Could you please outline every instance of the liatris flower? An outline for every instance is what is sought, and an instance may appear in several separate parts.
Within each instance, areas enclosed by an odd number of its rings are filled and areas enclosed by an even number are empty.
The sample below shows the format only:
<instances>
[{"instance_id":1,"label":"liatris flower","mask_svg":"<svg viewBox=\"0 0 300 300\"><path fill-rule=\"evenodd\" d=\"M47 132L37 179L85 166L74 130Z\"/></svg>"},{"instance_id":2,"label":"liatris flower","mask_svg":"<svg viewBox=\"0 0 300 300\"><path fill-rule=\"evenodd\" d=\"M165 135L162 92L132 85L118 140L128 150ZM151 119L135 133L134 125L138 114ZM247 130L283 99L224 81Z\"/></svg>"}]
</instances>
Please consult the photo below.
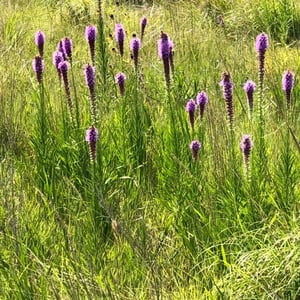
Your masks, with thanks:
<instances>
[{"instance_id":1,"label":"liatris flower","mask_svg":"<svg viewBox=\"0 0 300 300\"><path fill-rule=\"evenodd\" d=\"M173 74L174 74L174 53L173 49L174 45L172 40L169 40L169 58L170 68Z\"/></svg>"},{"instance_id":2,"label":"liatris flower","mask_svg":"<svg viewBox=\"0 0 300 300\"><path fill-rule=\"evenodd\" d=\"M243 87L243 88L246 93L248 102L249 109L251 115L253 112L253 94L256 89L256 84L251 80L247 80Z\"/></svg>"},{"instance_id":3,"label":"liatris flower","mask_svg":"<svg viewBox=\"0 0 300 300\"><path fill-rule=\"evenodd\" d=\"M142 41L145 33L145 29L147 24L147 20L145 16L144 15L141 19L140 23L141 25L141 39Z\"/></svg>"},{"instance_id":4,"label":"liatris flower","mask_svg":"<svg viewBox=\"0 0 300 300\"><path fill-rule=\"evenodd\" d=\"M63 56L63 60L66 60L67 59L65 51L63 45L63 40L60 40L57 45L57 51L61 52Z\"/></svg>"},{"instance_id":5,"label":"liatris flower","mask_svg":"<svg viewBox=\"0 0 300 300\"><path fill-rule=\"evenodd\" d=\"M71 96L69 82L68 77L68 73L69 65L67 61L63 61L59 63L58 68L60 71L62 75L65 89L66 94L67 98L67 102L69 107L71 120L73 121L73 102Z\"/></svg>"},{"instance_id":6,"label":"liatris flower","mask_svg":"<svg viewBox=\"0 0 300 300\"><path fill-rule=\"evenodd\" d=\"M58 75L60 83L61 81L61 77L62 75L60 69L58 67L60 62L64 61L63 54L63 53L57 50L53 54L53 64L55 65Z\"/></svg>"},{"instance_id":7,"label":"liatris flower","mask_svg":"<svg viewBox=\"0 0 300 300\"><path fill-rule=\"evenodd\" d=\"M244 157L244 161L247 175L248 175L249 167L249 163L250 155L253 145L253 143L251 139L250 135L243 135L240 145L240 147Z\"/></svg>"},{"instance_id":8,"label":"liatris flower","mask_svg":"<svg viewBox=\"0 0 300 300\"><path fill-rule=\"evenodd\" d=\"M256 50L258 54L259 66L259 81L261 91L263 87L264 75L264 71L265 73L264 67L265 55L266 51L269 46L268 34L262 33L258 35L256 39Z\"/></svg>"},{"instance_id":9,"label":"liatris flower","mask_svg":"<svg viewBox=\"0 0 300 300\"><path fill-rule=\"evenodd\" d=\"M124 52L124 46L125 34L126 36L124 27L121 23L117 23L115 26L115 36L120 53L121 56L123 56Z\"/></svg>"},{"instance_id":10,"label":"liatris flower","mask_svg":"<svg viewBox=\"0 0 300 300\"><path fill-rule=\"evenodd\" d=\"M39 51L39 55L42 57L43 57L44 51L45 35L42 31L37 31L35 35L35 43L37 46Z\"/></svg>"},{"instance_id":11,"label":"liatris flower","mask_svg":"<svg viewBox=\"0 0 300 300\"><path fill-rule=\"evenodd\" d=\"M73 44L71 39L67 37L65 38L64 38L62 43L65 55L67 56L70 61L71 62L72 62L72 58Z\"/></svg>"},{"instance_id":12,"label":"liatris flower","mask_svg":"<svg viewBox=\"0 0 300 300\"><path fill-rule=\"evenodd\" d=\"M282 80L282 88L285 93L287 102L287 106L289 109L291 102L291 92L294 86L294 73L288 70L284 72Z\"/></svg>"},{"instance_id":13,"label":"liatris flower","mask_svg":"<svg viewBox=\"0 0 300 300\"><path fill-rule=\"evenodd\" d=\"M90 126L86 132L85 140L88 142L89 146L90 158L92 163L94 163L96 158L96 145L98 138L98 131L93 125L91 126Z\"/></svg>"},{"instance_id":14,"label":"liatris flower","mask_svg":"<svg viewBox=\"0 0 300 300\"><path fill-rule=\"evenodd\" d=\"M170 85L170 49L174 48L173 47L173 43L170 40L167 34L162 32L161 35L161 37L158 42L158 53L163 62L164 67L164 71L166 84L169 89Z\"/></svg>"},{"instance_id":15,"label":"liatris flower","mask_svg":"<svg viewBox=\"0 0 300 300\"><path fill-rule=\"evenodd\" d=\"M201 143L199 141L195 140L193 140L189 146L191 150L193 159L196 161L198 157L198 151L199 151L201 147Z\"/></svg>"},{"instance_id":16,"label":"liatris flower","mask_svg":"<svg viewBox=\"0 0 300 300\"><path fill-rule=\"evenodd\" d=\"M119 89L121 96L124 96L125 94L125 85L126 75L124 73L120 72L115 76L115 82L118 84L119 88Z\"/></svg>"},{"instance_id":17,"label":"liatris flower","mask_svg":"<svg viewBox=\"0 0 300 300\"><path fill-rule=\"evenodd\" d=\"M137 70L138 64L138 58L139 50L141 47L141 43L140 39L134 36L131 40L130 43L130 49L132 53L132 55L134 62L135 67Z\"/></svg>"},{"instance_id":18,"label":"liatris flower","mask_svg":"<svg viewBox=\"0 0 300 300\"><path fill-rule=\"evenodd\" d=\"M194 129L195 112L196 108L196 104L194 100L192 99L191 99L187 102L186 107L186 111L187 111L189 115L189 119L192 129Z\"/></svg>"},{"instance_id":19,"label":"liatris flower","mask_svg":"<svg viewBox=\"0 0 300 300\"><path fill-rule=\"evenodd\" d=\"M90 51L91 59L93 66L95 63L95 44L97 33L97 28L93 25L89 25L91 26L87 26L85 30L85 37L89 45Z\"/></svg>"},{"instance_id":20,"label":"liatris flower","mask_svg":"<svg viewBox=\"0 0 300 300\"><path fill-rule=\"evenodd\" d=\"M87 85L89 89L90 94L91 112L93 122L96 123L96 105L95 100L96 102L95 89L95 67L92 66L88 64L84 67L84 71L85 79Z\"/></svg>"},{"instance_id":21,"label":"liatris flower","mask_svg":"<svg viewBox=\"0 0 300 300\"><path fill-rule=\"evenodd\" d=\"M204 119L203 118L205 107L208 102L208 98L207 94L203 91L199 93L198 94L196 98L197 104L199 105L200 111L200 120Z\"/></svg>"},{"instance_id":22,"label":"liatris flower","mask_svg":"<svg viewBox=\"0 0 300 300\"><path fill-rule=\"evenodd\" d=\"M226 103L227 113L228 116L230 129L233 129L233 121L234 117L233 104L232 94L233 90L233 84L231 80L230 75L228 72L224 72L222 75L222 80L220 83L220 84L223 88L223 96Z\"/></svg>"},{"instance_id":23,"label":"liatris flower","mask_svg":"<svg viewBox=\"0 0 300 300\"><path fill-rule=\"evenodd\" d=\"M42 78L44 67L44 62L41 56L35 56L35 57L32 62L32 66L35 73L36 73L36 77L39 84L43 83L42 82Z\"/></svg>"}]
</instances>

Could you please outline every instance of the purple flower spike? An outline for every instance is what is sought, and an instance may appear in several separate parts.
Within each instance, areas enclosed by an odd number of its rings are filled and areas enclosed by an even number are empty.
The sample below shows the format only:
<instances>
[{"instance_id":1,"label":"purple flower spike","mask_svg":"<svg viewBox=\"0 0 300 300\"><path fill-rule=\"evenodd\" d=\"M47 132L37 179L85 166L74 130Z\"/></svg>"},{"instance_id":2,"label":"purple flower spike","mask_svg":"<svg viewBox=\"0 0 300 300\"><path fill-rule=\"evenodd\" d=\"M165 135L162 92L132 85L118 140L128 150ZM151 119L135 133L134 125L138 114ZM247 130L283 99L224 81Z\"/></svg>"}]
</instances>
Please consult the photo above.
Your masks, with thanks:
<instances>
[{"instance_id":1,"label":"purple flower spike","mask_svg":"<svg viewBox=\"0 0 300 300\"><path fill-rule=\"evenodd\" d=\"M85 30L85 37L89 45L91 58L93 65L95 64L95 43L97 35L97 28L93 25L89 25L91 26L87 26Z\"/></svg>"},{"instance_id":2,"label":"purple flower spike","mask_svg":"<svg viewBox=\"0 0 300 300\"><path fill-rule=\"evenodd\" d=\"M68 77L68 73L69 65L67 61L63 61L58 64L58 68L62 75L63 80L66 94L67 98L67 101L69 108L71 120L73 121L73 102L71 96L69 82Z\"/></svg>"},{"instance_id":3,"label":"purple flower spike","mask_svg":"<svg viewBox=\"0 0 300 300\"><path fill-rule=\"evenodd\" d=\"M42 57L43 57L44 51L45 35L42 31L37 31L35 35L35 43L37 46L39 51L39 55Z\"/></svg>"},{"instance_id":4,"label":"purple flower spike","mask_svg":"<svg viewBox=\"0 0 300 300\"><path fill-rule=\"evenodd\" d=\"M141 25L141 39L142 41L145 33L145 29L147 24L147 20L145 16L144 15L141 19L140 23Z\"/></svg>"},{"instance_id":5,"label":"purple flower spike","mask_svg":"<svg viewBox=\"0 0 300 300\"><path fill-rule=\"evenodd\" d=\"M62 43L65 55L67 56L70 61L72 61L73 44L71 39L67 37L65 38L64 39Z\"/></svg>"},{"instance_id":6,"label":"purple flower spike","mask_svg":"<svg viewBox=\"0 0 300 300\"><path fill-rule=\"evenodd\" d=\"M199 105L200 111L200 120L204 119L203 118L205 108L208 102L208 98L207 94L203 91L199 93L198 94L196 98L197 104Z\"/></svg>"},{"instance_id":7,"label":"purple flower spike","mask_svg":"<svg viewBox=\"0 0 300 300\"><path fill-rule=\"evenodd\" d=\"M253 112L253 96L254 92L256 89L256 85L252 80L248 80L244 85L243 88L246 93L249 107L250 113L251 115Z\"/></svg>"},{"instance_id":8,"label":"purple flower spike","mask_svg":"<svg viewBox=\"0 0 300 300\"><path fill-rule=\"evenodd\" d=\"M123 56L124 52L124 44L125 36L126 36L124 27L121 23L117 23L115 26L115 36L120 53L121 56Z\"/></svg>"},{"instance_id":9,"label":"purple flower spike","mask_svg":"<svg viewBox=\"0 0 300 300\"><path fill-rule=\"evenodd\" d=\"M119 88L119 89L121 96L124 96L125 94L125 85L126 75L124 73L120 72L115 76L115 82L118 84Z\"/></svg>"},{"instance_id":10,"label":"purple flower spike","mask_svg":"<svg viewBox=\"0 0 300 300\"><path fill-rule=\"evenodd\" d=\"M294 73L288 70L284 72L282 80L282 88L285 93L287 102L287 106L289 109L291 102L291 92L294 86Z\"/></svg>"},{"instance_id":11,"label":"purple flower spike","mask_svg":"<svg viewBox=\"0 0 300 300\"><path fill-rule=\"evenodd\" d=\"M262 33L258 35L256 39L256 51L258 52L259 70L259 79L260 95L260 99L262 96L263 84L265 71L264 67L265 61L265 55L267 48L268 50L269 44L268 35L264 33Z\"/></svg>"},{"instance_id":12,"label":"purple flower spike","mask_svg":"<svg viewBox=\"0 0 300 300\"><path fill-rule=\"evenodd\" d=\"M39 84L43 83L42 82L42 78L44 67L44 62L41 56L35 56L35 57L32 62L32 66L35 73L36 73L36 77Z\"/></svg>"},{"instance_id":13,"label":"purple flower spike","mask_svg":"<svg viewBox=\"0 0 300 300\"><path fill-rule=\"evenodd\" d=\"M137 70L138 64L138 57L139 51L141 47L141 42L139 38L135 37L133 37L130 42L130 49L132 53L132 55L134 62L135 67Z\"/></svg>"},{"instance_id":14,"label":"purple flower spike","mask_svg":"<svg viewBox=\"0 0 300 300\"><path fill-rule=\"evenodd\" d=\"M63 45L63 40L60 40L57 45L57 51L61 52L63 56L63 60L66 60L66 55Z\"/></svg>"},{"instance_id":15,"label":"purple flower spike","mask_svg":"<svg viewBox=\"0 0 300 300\"><path fill-rule=\"evenodd\" d=\"M227 112L229 123L230 129L233 129L233 119L234 119L233 102L232 96L233 90L233 84L231 80L230 74L228 72L224 72L222 75L222 80L220 83L220 84L223 88L223 96L226 103Z\"/></svg>"},{"instance_id":16,"label":"purple flower spike","mask_svg":"<svg viewBox=\"0 0 300 300\"><path fill-rule=\"evenodd\" d=\"M91 126L90 126L86 132L86 134L85 139L87 143L88 141L89 146L90 158L92 163L94 163L96 158L96 145L98 138L98 131L93 125Z\"/></svg>"},{"instance_id":17,"label":"purple flower spike","mask_svg":"<svg viewBox=\"0 0 300 300\"><path fill-rule=\"evenodd\" d=\"M170 86L170 56L171 58L171 62L173 61L172 57L173 58L171 53L173 48L173 44L170 40L167 34L162 32L161 35L161 36L158 42L158 51L159 57L163 60L165 78L166 84L169 89Z\"/></svg>"},{"instance_id":18,"label":"purple flower spike","mask_svg":"<svg viewBox=\"0 0 300 300\"><path fill-rule=\"evenodd\" d=\"M240 147L244 157L244 161L247 175L248 175L249 168L249 164L250 154L253 147L253 143L251 139L250 135L243 135L240 145Z\"/></svg>"},{"instance_id":19,"label":"purple flower spike","mask_svg":"<svg viewBox=\"0 0 300 300\"><path fill-rule=\"evenodd\" d=\"M84 68L84 72L86 84L88 86L90 94L91 112L92 119L95 124L96 122L96 105L95 86L95 67L94 67L90 65L86 65Z\"/></svg>"},{"instance_id":20,"label":"purple flower spike","mask_svg":"<svg viewBox=\"0 0 300 300\"><path fill-rule=\"evenodd\" d=\"M201 143L199 141L195 140L193 140L189 146L191 150L193 159L195 160L193 161L196 161L198 157L198 153L201 147Z\"/></svg>"},{"instance_id":21,"label":"purple flower spike","mask_svg":"<svg viewBox=\"0 0 300 300\"><path fill-rule=\"evenodd\" d=\"M187 102L186 107L186 111L187 111L189 115L189 120L192 128L194 131L194 124L195 116L196 104L194 100L192 99L191 99Z\"/></svg>"},{"instance_id":22,"label":"purple flower spike","mask_svg":"<svg viewBox=\"0 0 300 300\"><path fill-rule=\"evenodd\" d=\"M62 75L60 69L58 68L59 62L60 64L63 60L64 62L63 53L59 51L55 51L53 54L53 60L52 60L54 65L56 68L58 74L59 80L60 81L61 81L61 77Z\"/></svg>"}]
</instances>

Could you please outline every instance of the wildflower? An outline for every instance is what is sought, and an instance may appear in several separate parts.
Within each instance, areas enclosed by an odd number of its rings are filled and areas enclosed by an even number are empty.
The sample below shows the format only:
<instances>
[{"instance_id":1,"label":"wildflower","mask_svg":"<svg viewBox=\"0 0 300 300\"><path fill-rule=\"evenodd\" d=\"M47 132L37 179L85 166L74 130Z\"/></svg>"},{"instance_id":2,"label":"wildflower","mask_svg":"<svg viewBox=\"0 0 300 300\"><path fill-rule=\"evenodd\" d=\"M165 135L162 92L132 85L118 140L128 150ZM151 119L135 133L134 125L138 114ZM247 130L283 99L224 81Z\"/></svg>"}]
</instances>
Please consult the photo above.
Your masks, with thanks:
<instances>
[{"instance_id":1,"label":"wildflower","mask_svg":"<svg viewBox=\"0 0 300 300\"><path fill-rule=\"evenodd\" d=\"M256 50L258 54L259 68L259 79L260 89L262 90L263 85L264 77L265 70L264 69L265 55L266 51L269 46L268 34L262 33L258 35L256 39Z\"/></svg>"},{"instance_id":2,"label":"wildflower","mask_svg":"<svg viewBox=\"0 0 300 300\"><path fill-rule=\"evenodd\" d=\"M63 45L63 40L60 40L57 45L57 51L61 52L63 57L63 60L66 60L67 59L65 51Z\"/></svg>"},{"instance_id":3,"label":"wildflower","mask_svg":"<svg viewBox=\"0 0 300 300\"><path fill-rule=\"evenodd\" d=\"M58 68L62 75L63 80L66 94L67 98L67 101L70 113L71 120L73 121L73 102L71 96L69 82L68 77L68 73L69 65L67 61L63 61L58 64Z\"/></svg>"},{"instance_id":4,"label":"wildflower","mask_svg":"<svg viewBox=\"0 0 300 300\"><path fill-rule=\"evenodd\" d=\"M90 94L91 112L92 118L95 123L96 121L96 107L95 84L95 67L92 66L88 64L89 65L85 65L84 70L84 72L86 84L88 86Z\"/></svg>"},{"instance_id":5,"label":"wildflower","mask_svg":"<svg viewBox=\"0 0 300 300\"><path fill-rule=\"evenodd\" d=\"M187 111L189 115L189 119L192 129L194 129L195 112L196 108L196 104L194 100L192 99L191 99L187 102L186 107L186 111Z\"/></svg>"},{"instance_id":6,"label":"wildflower","mask_svg":"<svg viewBox=\"0 0 300 300\"><path fill-rule=\"evenodd\" d=\"M39 52L40 57L43 57L44 51L45 35L42 31L37 31L35 35L35 44L37 45Z\"/></svg>"},{"instance_id":7,"label":"wildflower","mask_svg":"<svg viewBox=\"0 0 300 300\"><path fill-rule=\"evenodd\" d=\"M282 80L282 88L285 93L287 102L287 106L289 109L291 102L291 92L294 86L294 73L288 70L284 72Z\"/></svg>"},{"instance_id":8,"label":"wildflower","mask_svg":"<svg viewBox=\"0 0 300 300\"><path fill-rule=\"evenodd\" d=\"M85 139L87 143L88 141L89 146L90 158L92 163L96 162L95 161L96 155L96 145L98 138L98 130L92 125L86 130L86 134Z\"/></svg>"},{"instance_id":9,"label":"wildflower","mask_svg":"<svg viewBox=\"0 0 300 300\"><path fill-rule=\"evenodd\" d=\"M115 82L118 84L119 88L119 89L121 96L124 96L125 94L125 85L126 75L124 73L120 72L115 76Z\"/></svg>"},{"instance_id":10,"label":"wildflower","mask_svg":"<svg viewBox=\"0 0 300 300\"><path fill-rule=\"evenodd\" d=\"M56 68L58 74L59 80L60 81L61 81L61 77L62 75L60 69L58 67L59 63L65 60L63 58L63 53L57 50L53 53L53 55L52 60L54 65Z\"/></svg>"},{"instance_id":11,"label":"wildflower","mask_svg":"<svg viewBox=\"0 0 300 300\"><path fill-rule=\"evenodd\" d=\"M145 33L145 29L147 24L147 20L145 16L144 15L141 19L140 23L141 25L141 39L142 41Z\"/></svg>"},{"instance_id":12,"label":"wildflower","mask_svg":"<svg viewBox=\"0 0 300 300\"><path fill-rule=\"evenodd\" d=\"M91 59L93 66L95 63L95 44L97 33L97 29L94 25L90 25L86 27L85 32L85 37L89 45L90 51Z\"/></svg>"},{"instance_id":13,"label":"wildflower","mask_svg":"<svg viewBox=\"0 0 300 300\"><path fill-rule=\"evenodd\" d=\"M193 159L196 161L198 157L198 151L199 151L201 147L201 143L197 140L193 140L189 146L191 150Z\"/></svg>"},{"instance_id":14,"label":"wildflower","mask_svg":"<svg viewBox=\"0 0 300 300\"><path fill-rule=\"evenodd\" d=\"M67 56L70 61L71 62L72 62L72 58L73 44L71 39L67 37L63 39L62 44L64 51L65 55Z\"/></svg>"},{"instance_id":15,"label":"wildflower","mask_svg":"<svg viewBox=\"0 0 300 300\"><path fill-rule=\"evenodd\" d=\"M208 98L207 94L203 91L201 92L199 92L196 98L197 104L199 105L200 111L200 120L204 119L203 118L205 107L208 102Z\"/></svg>"},{"instance_id":16,"label":"wildflower","mask_svg":"<svg viewBox=\"0 0 300 300\"><path fill-rule=\"evenodd\" d=\"M131 40L130 43L130 49L132 53L132 55L134 62L135 68L139 67L138 66L138 58L139 50L141 47L141 43L140 39L134 36Z\"/></svg>"},{"instance_id":17,"label":"wildflower","mask_svg":"<svg viewBox=\"0 0 300 300\"><path fill-rule=\"evenodd\" d=\"M220 84L223 88L223 96L226 103L227 112L229 123L230 129L233 129L233 120L234 116L233 105L232 92L233 94L233 84L231 80L230 75L228 72L224 72L222 75L222 80L220 83Z\"/></svg>"},{"instance_id":18,"label":"wildflower","mask_svg":"<svg viewBox=\"0 0 300 300\"><path fill-rule=\"evenodd\" d=\"M120 53L121 56L123 56L124 52L124 44L125 36L126 36L124 27L121 23L117 23L115 26L115 36Z\"/></svg>"},{"instance_id":19,"label":"wildflower","mask_svg":"<svg viewBox=\"0 0 300 300\"><path fill-rule=\"evenodd\" d=\"M173 44L170 40L167 34L162 32L161 35L161 36L158 42L158 51L159 57L163 60L165 78L166 84L169 89L170 85L170 55L171 51L173 48ZM172 59L173 58L171 54L171 61Z\"/></svg>"},{"instance_id":20,"label":"wildflower","mask_svg":"<svg viewBox=\"0 0 300 300\"><path fill-rule=\"evenodd\" d=\"M249 168L249 164L250 154L253 147L253 143L251 139L250 135L243 135L240 145L240 148L242 152L244 157L244 161L246 170L247 175L248 174Z\"/></svg>"},{"instance_id":21,"label":"wildflower","mask_svg":"<svg viewBox=\"0 0 300 300\"><path fill-rule=\"evenodd\" d=\"M43 83L42 82L42 78L44 67L44 62L41 56L35 56L35 57L32 62L32 66L35 73L36 73L36 77L39 84Z\"/></svg>"},{"instance_id":22,"label":"wildflower","mask_svg":"<svg viewBox=\"0 0 300 300\"><path fill-rule=\"evenodd\" d=\"M248 102L249 110L251 115L253 111L253 94L256 89L256 84L251 80L247 80L243 87L243 88L246 93Z\"/></svg>"}]
</instances>

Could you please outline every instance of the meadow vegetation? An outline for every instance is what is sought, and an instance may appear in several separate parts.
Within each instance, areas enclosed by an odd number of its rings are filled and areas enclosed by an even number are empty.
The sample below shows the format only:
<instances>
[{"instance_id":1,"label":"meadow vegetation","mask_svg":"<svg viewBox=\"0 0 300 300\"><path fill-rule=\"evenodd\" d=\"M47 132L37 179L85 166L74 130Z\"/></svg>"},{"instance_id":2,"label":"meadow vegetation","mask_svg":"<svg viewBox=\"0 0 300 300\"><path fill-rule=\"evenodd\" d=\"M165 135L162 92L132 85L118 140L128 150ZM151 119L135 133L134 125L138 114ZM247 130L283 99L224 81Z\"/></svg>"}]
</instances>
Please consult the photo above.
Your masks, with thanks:
<instances>
[{"instance_id":1,"label":"meadow vegetation","mask_svg":"<svg viewBox=\"0 0 300 300\"><path fill-rule=\"evenodd\" d=\"M299 42L300 34L300 5L292 0L177 1L109 0L1 0L0 8L0 299L300 299L300 293L300 88L298 78L300 62ZM69 97L52 59L58 43L67 36L73 42L72 59L68 59ZM92 24L97 28L95 59L95 99L91 99L91 92L85 80L84 69L93 63L85 33L86 27ZM166 82L165 66L158 53L158 43L162 33L167 33L173 44L174 69L170 68L170 82ZM34 37L39 29L45 34L42 79L38 81L32 63L39 52ZM209 97L201 119L197 108L193 128L186 105L202 91ZM140 38L142 16L148 20L135 65L129 44L133 34ZM270 42L264 54L264 70L259 70L259 54L256 48L256 37L264 32ZM120 54L114 31L118 22L125 27L124 55ZM256 83L252 114L243 87L248 79ZM283 81L284 72L290 70L295 78L289 103ZM120 92L115 77L120 72L126 75L124 91ZM91 141L88 130L93 124L97 130L97 139ZM197 154L190 149L191 141L200 141ZM243 135L250 135L251 143L240 145ZM233 112L228 111L228 96L232 97ZM226 87L224 79L228 74L233 84ZM96 113L91 108L94 100Z\"/></svg>"}]
</instances>

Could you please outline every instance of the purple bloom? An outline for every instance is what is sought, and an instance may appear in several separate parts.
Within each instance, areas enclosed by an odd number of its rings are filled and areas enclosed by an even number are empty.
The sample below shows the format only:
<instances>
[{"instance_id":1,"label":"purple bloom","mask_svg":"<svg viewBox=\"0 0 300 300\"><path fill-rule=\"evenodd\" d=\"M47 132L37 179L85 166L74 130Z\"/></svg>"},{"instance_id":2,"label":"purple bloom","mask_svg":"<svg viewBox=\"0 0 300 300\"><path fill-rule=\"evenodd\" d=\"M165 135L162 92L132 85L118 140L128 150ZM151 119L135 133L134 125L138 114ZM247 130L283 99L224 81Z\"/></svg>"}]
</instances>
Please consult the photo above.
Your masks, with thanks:
<instances>
[{"instance_id":1,"label":"purple bloom","mask_svg":"<svg viewBox=\"0 0 300 300\"><path fill-rule=\"evenodd\" d=\"M195 140L193 140L189 146L191 150L193 159L196 161L198 157L198 151L199 151L201 147L201 143L199 141Z\"/></svg>"},{"instance_id":2,"label":"purple bloom","mask_svg":"<svg viewBox=\"0 0 300 300\"><path fill-rule=\"evenodd\" d=\"M42 76L44 68L44 62L41 56L35 56L35 57L32 62L32 66L34 71L36 74L37 81L41 84L42 82Z\"/></svg>"},{"instance_id":3,"label":"purple bloom","mask_svg":"<svg viewBox=\"0 0 300 300\"><path fill-rule=\"evenodd\" d=\"M132 53L133 58L135 67L136 69L138 66L138 56L139 50L141 47L141 42L139 38L135 37L133 37L130 42L130 49Z\"/></svg>"},{"instance_id":4,"label":"purple bloom","mask_svg":"<svg viewBox=\"0 0 300 300\"><path fill-rule=\"evenodd\" d=\"M118 84L119 88L119 89L121 96L124 96L125 94L125 85L126 75L124 73L120 72L115 76L115 82Z\"/></svg>"},{"instance_id":5,"label":"purple bloom","mask_svg":"<svg viewBox=\"0 0 300 300\"><path fill-rule=\"evenodd\" d=\"M126 36L124 27L121 23L117 23L116 25L115 23L115 36L118 46L120 53L121 56L123 56L124 52L124 44L125 36Z\"/></svg>"},{"instance_id":6,"label":"purple bloom","mask_svg":"<svg viewBox=\"0 0 300 300\"><path fill-rule=\"evenodd\" d=\"M69 38L67 37L63 39L62 43L65 55L69 58L70 61L72 61L72 57L73 45L72 40Z\"/></svg>"},{"instance_id":7,"label":"purple bloom","mask_svg":"<svg viewBox=\"0 0 300 300\"><path fill-rule=\"evenodd\" d=\"M161 37L158 42L158 53L160 58L162 59L164 67L165 80L168 88L170 87L170 61L171 63L171 67L173 64L173 57L172 55L173 43L169 38L167 34L162 32L161 35Z\"/></svg>"},{"instance_id":8,"label":"purple bloom","mask_svg":"<svg viewBox=\"0 0 300 300\"><path fill-rule=\"evenodd\" d=\"M294 73L288 70L284 72L282 80L282 88L285 93L287 102L287 107L290 107L291 99L291 92L294 86Z\"/></svg>"},{"instance_id":9,"label":"purple bloom","mask_svg":"<svg viewBox=\"0 0 300 300\"><path fill-rule=\"evenodd\" d=\"M232 97L233 89L233 84L231 80L230 74L228 72L224 72L222 75L222 80L220 83L220 84L223 88L223 96L226 103L227 113L228 116L230 129L233 129L233 120L234 116L233 107L233 101Z\"/></svg>"},{"instance_id":10,"label":"purple bloom","mask_svg":"<svg viewBox=\"0 0 300 300\"><path fill-rule=\"evenodd\" d=\"M90 25L86 27L85 32L85 37L87 41L89 44L91 58L93 65L95 62L95 43L97 35L97 29L94 25Z\"/></svg>"},{"instance_id":11,"label":"purple bloom","mask_svg":"<svg viewBox=\"0 0 300 300\"><path fill-rule=\"evenodd\" d=\"M95 86L95 67L92 66L88 64L89 65L85 65L84 70L85 80L87 85L89 89L90 95L91 111L91 115L94 123L96 123L96 105Z\"/></svg>"},{"instance_id":12,"label":"purple bloom","mask_svg":"<svg viewBox=\"0 0 300 300\"><path fill-rule=\"evenodd\" d=\"M241 150L243 154L244 158L245 165L246 169L246 173L248 174L249 165L249 161L250 155L253 145L253 143L251 139L250 135L243 135L240 145Z\"/></svg>"},{"instance_id":13,"label":"purple bloom","mask_svg":"<svg viewBox=\"0 0 300 300\"><path fill-rule=\"evenodd\" d=\"M262 98L262 94L264 77L265 72L264 68L265 56L266 51L269 46L268 34L262 33L258 35L256 39L256 51L258 52L259 70L259 80L260 94L260 98Z\"/></svg>"},{"instance_id":14,"label":"purple bloom","mask_svg":"<svg viewBox=\"0 0 300 300\"><path fill-rule=\"evenodd\" d=\"M68 75L69 64L67 61L63 61L58 64L58 68L62 75L65 89L66 94L67 98L67 101L70 113L71 120L73 121L73 102L71 98L70 88L69 84Z\"/></svg>"},{"instance_id":15,"label":"purple bloom","mask_svg":"<svg viewBox=\"0 0 300 300\"><path fill-rule=\"evenodd\" d=\"M191 99L187 102L186 107L186 111L187 111L189 115L189 119L192 129L194 129L195 112L196 108L196 104L194 100L192 99Z\"/></svg>"},{"instance_id":16,"label":"purple bloom","mask_svg":"<svg viewBox=\"0 0 300 300\"><path fill-rule=\"evenodd\" d=\"M66 60L66 55L63 45L63 40L60 40L57 45L57 51L61 52L63 56L63 60Z\"/></svg>"},{"instance_id":17,"label":"purple bloom","mask_svg":"<svg viewBox=\"0 0 300 300\"><path fill-rule=\"evenodd\" d=\"M202 120L203 118L205 107L206 106L208 102L208 98L207 94L203 91L201 92L199 92L196 98L197 102L198 106L199 104L200 112L200 119Z\"/></svg>"},{"instance_id":18,"label":"purple bloom","mask_svg":"<svg viewBox=\"0 0 300 300\"><path fill-rule=\"evenodd\" d=\"M269 44L268 35L264 33L262 33L258 35L256 39L256 51L259 53L266 52L266 51L269 46Z\"/></svg>"},{"instance_id":19,"label":"purple bloom","mask_svg":"<svg viewBox=\"0 0 300 300\"><path fill-rule=\"evenodd\" d=\"M90 154L91 162L93 163L95 162L96 154L96 145L98 138L98 130L92 125L87 129L85 139L87 143L88 141Z\"/></svg>"},{"instance_id":20,"label":"purple bloom","mask_svg":"<svg viewBox=\"0 0 300 300\"><path fill-rule=\"evenodd\" d=\"M60 82L61 80L61 74L62 76L60 69L58 67L59 63L65 60L63 58L63 53L57 50L53 54L53 60L52 60L54 65L56 68Z\"/></svg>"},{"instance_id":21,"label":"purple bloom","mask_svg":"<svg viewBox=\"0 0 300 300\"><path fill-rule=\"evenodd\" d=\"M42 57L43 57L44 51L45 35L42 31L37 31L35 35L35 43L37 46L39 51L39 55Z\"/></svg>"},{"instance_id":22,"label":"purple bloom","mask_svg":"<svg viewBox=\"0 0 300 300\"><path fill-rule=\"evenodd\" d=\"M253 111L253 96L254 92L256 89L256 85L252 80L248 80L244 85L243 88L246 93L248 101L249 108L251 115Z\"/></svg>"},{"instance_id":23,"label":"purple bloom","mask_svg":"<svg viewBox=\"0 0 300 300\"><path fill-rule=\"evenodd\" d=\"M140 23L141 25L141 39L142 41L145 33L145 29L147 24L147 20L145 16L144 15L141 19Z\"/></svg>"}]
</instances>

